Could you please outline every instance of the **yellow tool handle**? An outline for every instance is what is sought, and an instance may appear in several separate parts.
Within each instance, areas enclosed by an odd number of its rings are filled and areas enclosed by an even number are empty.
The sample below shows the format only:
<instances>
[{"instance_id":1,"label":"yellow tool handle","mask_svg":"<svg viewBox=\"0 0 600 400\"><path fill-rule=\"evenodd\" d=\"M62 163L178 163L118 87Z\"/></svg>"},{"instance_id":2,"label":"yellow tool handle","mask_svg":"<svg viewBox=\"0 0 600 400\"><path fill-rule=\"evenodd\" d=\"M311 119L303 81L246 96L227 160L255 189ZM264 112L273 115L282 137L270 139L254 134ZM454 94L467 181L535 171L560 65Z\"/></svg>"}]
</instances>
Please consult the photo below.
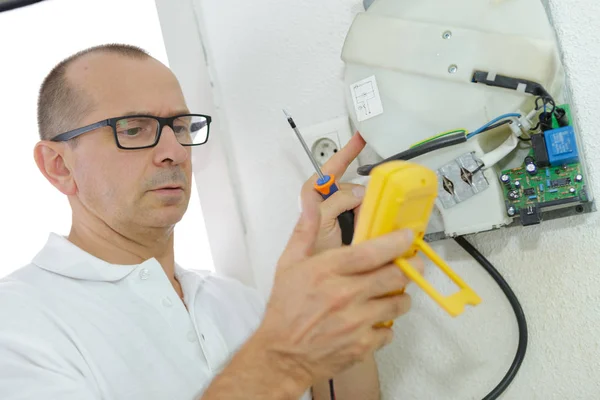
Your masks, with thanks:
<instances>
[{"instance_id":1,"label":"yellow tool handle","mask_svg":"<svg viewBox=\"0 0 600 400\"><path fill-rule=\"evenodd\" d=\"M428 244L421 239L416 239L414 246L420 250L452 280L460 289L460 290L449 296L445 296L438 292L405 258L399 258L394 261L399 268L408 278L414 282L447 312L452 316L457 316L463 313L466 305L470 305L474 306L482 302L479 297L449 266ZM376 325L376 327L393 327L393 321L387 321ZM404 289L388 294L391 295L396 295L404 293Z\"/></svg>"}]
</instances>

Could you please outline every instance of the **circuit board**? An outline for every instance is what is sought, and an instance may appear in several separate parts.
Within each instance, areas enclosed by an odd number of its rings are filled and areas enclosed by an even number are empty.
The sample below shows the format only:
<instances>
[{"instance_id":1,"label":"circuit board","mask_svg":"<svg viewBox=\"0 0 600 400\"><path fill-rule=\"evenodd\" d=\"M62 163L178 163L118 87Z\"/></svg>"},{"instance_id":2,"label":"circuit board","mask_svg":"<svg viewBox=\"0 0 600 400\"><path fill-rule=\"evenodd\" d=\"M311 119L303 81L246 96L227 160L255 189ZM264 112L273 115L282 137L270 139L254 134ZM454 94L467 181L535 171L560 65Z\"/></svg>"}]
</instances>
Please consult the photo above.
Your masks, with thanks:
<instances>
[{"instance_id":1,"label":"circuit board","mask_svg":"<svg viewBox=\"0 0 600 400\"><path fill-rule=\"evenodd\" d=\"M525 208L529 205L534 205L541 203L553 202L557 200L578 198L585 202L587 201L584 182L580 164L575 163L565 165L561 167L550 167L538 168L537 174L532 176L526 170L525 166L510 170L504 171L501 174L509 176L510 180L508 183L503 185L504 189L504 194L510 205L518 211Z\"/></svg>"},{"instance_id":2,"label":"circuit board","mask_svg":"<svg viewBox=\"0 0 600 400\"><path fill-rule=\"evenodd\" d=\"M569 205L575 206L588 201L586 190L586 184L581 165L578 161L561 165L549 166L536 164L536 153L532 147L522 166L514 169L502 171L500 179L502 184L508 215L512 217L520 217L522 225L531 225L539 223L541 218L541 212L545 209L557 208ZM572 119L569 104L558 106L565 110L568 121L570 127ZM554 116L551 124L553 129L561 128L558 122Z\"/></svg>"}]
</instances>

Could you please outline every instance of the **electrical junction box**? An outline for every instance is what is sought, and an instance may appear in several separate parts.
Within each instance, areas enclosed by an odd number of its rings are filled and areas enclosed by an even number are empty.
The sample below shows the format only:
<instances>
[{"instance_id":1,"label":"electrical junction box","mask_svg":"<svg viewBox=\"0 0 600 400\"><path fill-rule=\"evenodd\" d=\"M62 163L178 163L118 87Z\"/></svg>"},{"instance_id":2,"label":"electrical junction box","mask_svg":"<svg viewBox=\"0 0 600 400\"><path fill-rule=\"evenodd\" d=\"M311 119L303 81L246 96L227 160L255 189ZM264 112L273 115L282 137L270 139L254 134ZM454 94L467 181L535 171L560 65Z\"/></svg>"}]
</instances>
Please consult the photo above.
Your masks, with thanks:
<instances>
[{"instance_id":1,"label":"electrical junction box","mask_svg":"<svg viewBox=\"0 0 600 400\"><path fill-rule=\"evenodd\" d=\"M344 78L346 103L352 123L382 160L400 156L428 167L437 173L439 186L436 209L427 231L427 239L433 240L496 229L508 226L537 224L544 220L595 211L579 130L565 84L565 77L554 33L540 0L498 1L464 0L377 0L355 17L345 40L341 57L345 64Z\"/></svg>"}]
</instances>

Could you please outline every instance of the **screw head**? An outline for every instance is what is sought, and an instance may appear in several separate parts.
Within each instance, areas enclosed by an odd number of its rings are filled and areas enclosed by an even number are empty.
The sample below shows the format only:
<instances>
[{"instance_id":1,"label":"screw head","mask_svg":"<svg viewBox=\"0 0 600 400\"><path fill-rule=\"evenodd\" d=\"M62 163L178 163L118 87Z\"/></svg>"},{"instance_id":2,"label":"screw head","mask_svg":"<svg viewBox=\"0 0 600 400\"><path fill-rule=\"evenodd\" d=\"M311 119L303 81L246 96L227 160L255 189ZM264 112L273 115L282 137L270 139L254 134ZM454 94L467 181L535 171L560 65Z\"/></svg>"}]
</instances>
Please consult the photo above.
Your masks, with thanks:
<instances>
[{"instance_id":1,"label":"screw head","mask_svg":"<svg viewBox=\"0 0 600 400\"><path fill-rule=\"evenodd\" d=\"M442 38L448 40L446 39L450 39L452 36L452 32L448 30L449 31L445 31L442 35Z\"/></svg>"},{"instance_id":2,"label":"screw head","mask_svg":"<svg viewBox=\"0 0 600 400\"><path fill-rule=\"evenodd\" d=\"M458 69L457 65L453 64L449 66L448 71L451 74L457 73Z\"/></svg>"},{"instance_id":3,"label":"screw head","mask_svg":"<svg viewBox=\"0 0 600 400\"><path fill-rule=\"evenodd\" d=\"M512 217L513 215L514 217L516 213L516 209L515 208L511 206L512 207L509 207L507 211L508 215Z\"/></svg>"}]
</instances>

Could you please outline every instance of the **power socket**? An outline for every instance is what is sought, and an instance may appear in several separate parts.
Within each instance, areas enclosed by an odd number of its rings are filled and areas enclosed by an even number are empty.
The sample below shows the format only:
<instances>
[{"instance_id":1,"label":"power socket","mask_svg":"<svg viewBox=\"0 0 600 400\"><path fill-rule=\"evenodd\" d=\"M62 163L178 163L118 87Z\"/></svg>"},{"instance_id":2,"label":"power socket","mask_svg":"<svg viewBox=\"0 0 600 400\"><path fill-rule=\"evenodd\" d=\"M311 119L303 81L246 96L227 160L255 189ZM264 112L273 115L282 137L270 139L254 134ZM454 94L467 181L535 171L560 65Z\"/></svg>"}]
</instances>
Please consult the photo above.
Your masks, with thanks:
<instances>
[{"instance_id":1,"label":"power socket","mask_svg":"<svg viewBox=\"0 0 600 400\"><path fill-rule=\"evenodd\" d=\"M308 147L311 151L316 161L321 167L346 144L351 138L353 134L348 115L307 127L299 127L301 133ZM343 179L346 181L353 179L358 176L355 170L360 166L356 159L350 165L343 177L336 177L337 181Z\"/></svg>"},{"instance_id":2,"label":"power socket","mask_svg":"<svg viewBox=\"0 0 600 400\"><path fill-rule=\"evenodd\" d=\"M339 151L339 146L337 142L334 137L329 137L325 136L315 142L311 148L311 151L315 159L320 166L323 166L327 160L331 158L333 155Z\"/></svg>"}]
</instances>

